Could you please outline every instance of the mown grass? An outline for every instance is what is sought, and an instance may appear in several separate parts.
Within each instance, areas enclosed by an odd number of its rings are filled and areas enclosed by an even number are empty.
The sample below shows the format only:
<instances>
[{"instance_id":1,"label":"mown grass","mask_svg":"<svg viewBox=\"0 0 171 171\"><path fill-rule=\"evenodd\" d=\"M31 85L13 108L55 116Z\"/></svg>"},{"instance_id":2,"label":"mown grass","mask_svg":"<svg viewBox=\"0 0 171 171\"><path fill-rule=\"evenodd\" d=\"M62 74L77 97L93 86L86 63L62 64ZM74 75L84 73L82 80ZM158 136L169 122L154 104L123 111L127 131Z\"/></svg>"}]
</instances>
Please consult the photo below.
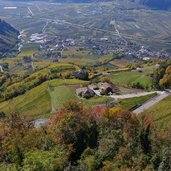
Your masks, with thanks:
<instances>
[{"instance_id":1,"label":"mown grass","mask_svg":"<svg viewBox=\"0 0 171 171\"><path fill-rule=\"evenodd\" d=\"M113 83L119 86L130 87L134 84L132 83L136 83L138 82L145 87L148 86L150 87L152 84L152 78L150 78L150 77L146 75L149 74L152 72L151 69L150 70L146 70L142 72L134 71L118 72L120 73L111 74L110 78Z\"/></svg>"},{"instance_id":2,"label":"mown grass","mask_svg":"<svg viewBox=\"0 0 171 171\"><path fill-rule=\"evenodd\" d=\"M149 95L139 97L124 99L118 101L119 107L121 107L121 108L129 110L138 105L142 105L144 103L157 95L158 94L154 93Z\"/></svg>"},{"instance_id":3,"label":"mown grass","mask_svg":"<svg viewBox=\"0 0 171 171\"><path fill-rule=\"evenodd\" d=\"M171 125L171 95L167 97L147 110L143 112L143 114L150 115L152 116L155 121L156 125L157 125L161 128L169 128Z\"/></svg>"},{"instance_id":4,"label":"mown grass","mask_svg":"<svg viewBox=\"0 0 171 171\"><path fill-rule=\"evenodd\" d=\"M63 107L64 102L68 101L69 100L75 100L79 98L77 97L74 89L73 89L69 86L59 86L51 89L54 89L50 91L51 101L53 106L55 110L57 110Z\"/></svg>"},{"instance_id":5,"label":"mown grass","mask_svg":"<svg viewBox=\"0 0 171 171\"><path fill-rule=\"evenodd\" d=\"M139 82L142 86L148 89L149 88L150 90L153 84L153 79L150 77L142 75L142 76L137 78L137 79L132 82L132 84L135 84Z\"/></svg>"}]
</instances>

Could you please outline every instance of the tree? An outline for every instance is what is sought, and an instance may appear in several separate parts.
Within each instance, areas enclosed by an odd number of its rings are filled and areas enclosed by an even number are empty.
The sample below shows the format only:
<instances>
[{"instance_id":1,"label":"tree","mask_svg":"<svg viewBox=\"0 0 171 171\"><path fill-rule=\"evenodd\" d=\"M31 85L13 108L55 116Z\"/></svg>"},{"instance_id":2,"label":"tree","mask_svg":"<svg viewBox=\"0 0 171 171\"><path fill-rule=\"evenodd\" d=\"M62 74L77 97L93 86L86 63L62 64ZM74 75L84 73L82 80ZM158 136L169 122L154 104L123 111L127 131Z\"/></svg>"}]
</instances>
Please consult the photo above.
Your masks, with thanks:
<instances>
[{"instance_id":1,"label":"tree","mask_svg":"<svg viewBox=\"0 0 171 171\"><path fill-rule=\"evenodd\" d=\"M4 112L2 110L0 113L0 119L4 119L6 116Z\"/></svg>"},{"instance_id":2,"label":"tree","mask_svg":"<svg viewBox=\"0 0 171 171\"><path fill-rule=\"evenodd\" d=\"M66 166L67 162L67 160L68 152L62 148L55 148L51 151L45 151L39 150L31 151L25 154L25 158L23 164L23 170L40 171L63 171L65 166Z\"/></svg>"},{"instance_id":3,"label":"tree","mask_svg":"<svg viewBox=\"0 0 171 171\"><path fill-rule=\"evenodd\" d=\"M140 135L140 141L142 149L145 154L150 154L151 150L151 142L149 138L150 130L150 123L144 131L143 129Z\"/></svg>"}]
</instances>

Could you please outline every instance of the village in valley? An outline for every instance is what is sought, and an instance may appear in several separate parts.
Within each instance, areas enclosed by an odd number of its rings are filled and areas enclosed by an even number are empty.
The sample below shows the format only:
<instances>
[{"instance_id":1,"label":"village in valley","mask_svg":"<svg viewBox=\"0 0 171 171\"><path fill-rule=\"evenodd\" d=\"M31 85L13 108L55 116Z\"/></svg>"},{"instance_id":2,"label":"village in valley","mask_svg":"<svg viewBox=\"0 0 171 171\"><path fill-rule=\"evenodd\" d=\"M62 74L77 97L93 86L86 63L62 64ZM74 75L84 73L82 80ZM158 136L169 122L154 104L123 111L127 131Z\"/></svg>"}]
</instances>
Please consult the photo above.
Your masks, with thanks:
<instances>
[{"instance_id":1,"label":"village in valley","mask_svg":"<svg viewBox=\"0 0 171 171\"><path fill-rule=\"evenodd\" d=\"M167 14L163 13L157 21L155 19L158 14L156 11L151 12L145 7L139 12L140 7L132 6L132 3L129 4L130 11L125 8L124 4L112 3L112 2L92 4L63 4L41 3L37 2L33 3L29 3L21 2L13 7L7 2L0 2L0 15L5 17L8 12L10 12L6 20L14 25L20 32L17 45L7 52L2 55L0 62L0 77L2 78L0 84L0 109L8 113L12 109L20 112L24 115L29 111L36 119L38 115L43 118L48 117L63 107L63 103L67 100L74 100L83 101L84 106L117 106L132 111L146 105L148 101L156 103L169 94L164 91L158 91L155 84L156 69L160 68L162 62L170 59L170 48L167 36L169 27L164 30L156 25L156 22L164 22L163 18ZM150 36L151 29L147 30L148 21L151 21L156 30L156 37ZM145 12L147 19L142 22L142 16ZM162 43L162 47L159 40L159 36L163 36ZM23 98L30 100L21 102ZM6 107L10 103L11 109ZM34 97L35 103L31 99ZM39 103L39 99L44 99ZM161 35L161 29L163 30Z\"/></svg>"},{"instance_id":2,"label":"village in valley","mask_svg":"<svg viewBox=\"0 0 171 171\"><path fill-rule=\"evenodd\" d=\"M171 36L171 0L37 0L0 0L0 171L171 171L171 146Z\"/></svg>"}]
</instances>

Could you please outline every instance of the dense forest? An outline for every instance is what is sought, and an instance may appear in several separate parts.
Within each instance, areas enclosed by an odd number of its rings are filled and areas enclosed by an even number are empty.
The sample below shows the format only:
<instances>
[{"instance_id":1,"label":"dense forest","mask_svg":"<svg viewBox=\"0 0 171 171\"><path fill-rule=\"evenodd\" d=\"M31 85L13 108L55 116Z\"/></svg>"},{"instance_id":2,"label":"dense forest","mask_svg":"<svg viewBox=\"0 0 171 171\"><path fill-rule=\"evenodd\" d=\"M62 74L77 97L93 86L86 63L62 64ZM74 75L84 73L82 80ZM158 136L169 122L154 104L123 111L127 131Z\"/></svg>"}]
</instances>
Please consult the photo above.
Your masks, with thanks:
<instances>
[{"instance_id":1,"label":"dense forest","mask_svg":"<svg viewBox=\"0 0 171 171\"><path fill-rule=\"evenodd\" d=\"M106 108L102 107L88 108L84 108L78 101L68 101L64 106L64 108L56 113L51 119L46 127L38 128L34 128L28 117L21 117L16 113L12 113L10 117L1 116L5 122L1 122L0 128L0 170L23 171L58 171L62 170L85 171L93 171L97 170L106 171L115 171L119 170L125 171L147 170L170 171L170 150L169 148L171 139L169 130L158 130L152 118L148 116L144 116L140 118L130 112L117 108Z\"/></svg>"}]
</instances>

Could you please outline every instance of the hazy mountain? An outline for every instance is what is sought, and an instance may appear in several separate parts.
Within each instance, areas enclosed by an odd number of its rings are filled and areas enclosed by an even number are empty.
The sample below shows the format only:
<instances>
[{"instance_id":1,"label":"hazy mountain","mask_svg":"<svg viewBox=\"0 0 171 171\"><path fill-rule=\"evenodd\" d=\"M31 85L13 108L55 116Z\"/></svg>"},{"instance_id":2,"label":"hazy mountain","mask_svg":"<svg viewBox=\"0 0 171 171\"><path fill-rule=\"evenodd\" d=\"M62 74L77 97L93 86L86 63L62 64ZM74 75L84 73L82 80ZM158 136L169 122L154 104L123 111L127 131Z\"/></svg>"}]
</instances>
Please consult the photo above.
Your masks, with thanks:
<instances>
[{"instance_id":1,"label":"hazy mountain","mask_svg":"<svg viewBox=\"0 0 171 171\"><path fill-rule=\"evenodd\" d=\"M129 1L135 2L139 2L141 4L146 5L152 8L161 9L167 9L171 8L171 0L128 0ZM43 1L47 2L47 1L51 2L55 2L66 3L66 2L70 3L74 2L75 3L86 3L97 2L112 1L116 1L114 0L40 0L38 1ZM15 1L24 1L22 2L31 1L37 1L35 0L12 0ZM127 0L119 0L122 1L127 1Z\"/></svg>"},{"instance_id":2,"label":"hazy mountain","mask_svg":"<svg viewBox=\"0 0 171 171\"><path fill-rule=\"evenodd\" d=\"M163 9L167 9L171 8L171 0L139 0L141 4L147 5L148 6L152 8Z\"/></svg>"},{"instance_id":3,"label":"hazy mountain","mask_svg":"<svg viewBox=\"0 0 171 171\"><path fill-rule=\"evenodd\" d=\"M0 19L0 53L7 51L13 47L14 47L17 42L18 42L18 38L19 32L9 24L4 21Z\"/></svg>"}]
</instances>

